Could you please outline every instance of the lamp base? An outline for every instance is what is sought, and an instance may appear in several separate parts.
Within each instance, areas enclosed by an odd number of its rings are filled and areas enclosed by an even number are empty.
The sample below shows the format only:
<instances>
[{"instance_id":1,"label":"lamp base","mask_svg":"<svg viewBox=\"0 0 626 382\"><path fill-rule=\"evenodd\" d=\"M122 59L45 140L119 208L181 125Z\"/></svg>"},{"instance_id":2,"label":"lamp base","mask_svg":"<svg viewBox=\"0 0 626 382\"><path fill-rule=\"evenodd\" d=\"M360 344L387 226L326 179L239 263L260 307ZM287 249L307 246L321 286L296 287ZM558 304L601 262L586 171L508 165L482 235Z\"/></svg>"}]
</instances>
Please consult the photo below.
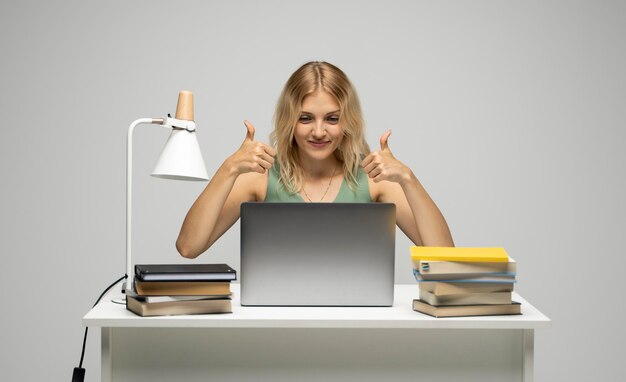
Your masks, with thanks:
<instances>
[{"instance_id":1,"label":"lamp base","mask_svg":"<svg viewBox=\"0 0 626 382\"><path fill-rule=\"evenodd\" d=\"M126 283L125 281L122 285L121 291L122 295L111 299L112 302L117 304L126 305Z\"/></svg>"}]
</instances>

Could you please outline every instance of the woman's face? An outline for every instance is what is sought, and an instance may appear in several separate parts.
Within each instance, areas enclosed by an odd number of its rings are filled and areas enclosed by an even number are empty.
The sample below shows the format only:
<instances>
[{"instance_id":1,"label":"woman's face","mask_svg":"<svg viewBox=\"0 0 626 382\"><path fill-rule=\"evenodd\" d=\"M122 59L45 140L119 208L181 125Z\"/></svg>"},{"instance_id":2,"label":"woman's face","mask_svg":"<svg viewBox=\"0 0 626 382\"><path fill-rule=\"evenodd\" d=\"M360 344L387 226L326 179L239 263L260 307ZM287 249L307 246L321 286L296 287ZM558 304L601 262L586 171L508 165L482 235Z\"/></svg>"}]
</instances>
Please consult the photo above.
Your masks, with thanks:
<instances>
[{"instance_id":1,"label":"woman's face","mask_svg":"<svg viewBox=\"0 0 626 382\"><path fill-rule=\"evenodd\" d=\"M343 130L339 123L340 117L340 106L333 96L326 92L322 91L318 91L308 95L303 99L302 106L302 110L295 128L294 137L298 147L299 153L301 158L306 157L310 159L319 160L326 159L334 153L341 143L343 139Z\"/></svg>"}]
</instances>

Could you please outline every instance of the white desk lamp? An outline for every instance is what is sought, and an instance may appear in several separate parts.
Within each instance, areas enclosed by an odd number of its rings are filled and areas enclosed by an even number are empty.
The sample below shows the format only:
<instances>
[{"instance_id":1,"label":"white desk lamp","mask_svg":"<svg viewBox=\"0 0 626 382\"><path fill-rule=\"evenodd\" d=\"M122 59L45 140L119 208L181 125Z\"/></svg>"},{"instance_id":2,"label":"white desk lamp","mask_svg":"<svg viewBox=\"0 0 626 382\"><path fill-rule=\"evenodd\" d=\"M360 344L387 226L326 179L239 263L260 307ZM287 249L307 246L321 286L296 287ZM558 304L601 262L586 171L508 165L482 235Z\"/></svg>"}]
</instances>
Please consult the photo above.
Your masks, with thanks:
<instances>
[{"instance_id":1,"label":"white desk lamp","mask_svg":"<svg viewBox=\"0 0 626 382\"><path fill-rule=\"evenodd\" d=\"M126 290L134 291L134 272L132 268L131 251L132 201L132 136L134 128L141 124L152 124L159 125L173 130L151 175L160 178L177 180L206 181L208 177L195 132L196 126L194 120L193 95L190 91L180 91L175 118L168 117L164 118L143 118L135 120L128 128L127 145L127 177L126 210L127 214L126 221L126 272L127 278L125 286ZM125 297L112 300L118 303L125 303Z\"/></svg>"}]
</instances>

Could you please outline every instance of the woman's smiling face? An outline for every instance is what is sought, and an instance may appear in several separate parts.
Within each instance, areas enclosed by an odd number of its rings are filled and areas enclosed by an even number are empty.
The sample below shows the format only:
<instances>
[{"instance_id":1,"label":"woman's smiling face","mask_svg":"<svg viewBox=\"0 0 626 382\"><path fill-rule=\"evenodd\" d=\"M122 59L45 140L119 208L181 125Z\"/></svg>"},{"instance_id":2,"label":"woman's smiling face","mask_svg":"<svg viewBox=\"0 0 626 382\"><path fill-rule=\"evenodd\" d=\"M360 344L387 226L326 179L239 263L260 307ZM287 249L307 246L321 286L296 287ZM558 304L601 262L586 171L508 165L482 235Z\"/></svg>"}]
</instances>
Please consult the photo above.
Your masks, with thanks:
<instances>
[{"instance_id":1,"label":"woman's smiling face","mask_svg":"<svg viewBox=\"0 0 626 382\"><path fill-rule=\"evenodd\" d=\"M316 160L323 160L331 156L340 145L343 139L343 132L340 122L340 106L334 97L328 93L323 91L318 91L308 95L302 100L302 109L294 131L294 137L297 144L299 154L302 159L306 158Z\"/></svg>"}]
</instances>

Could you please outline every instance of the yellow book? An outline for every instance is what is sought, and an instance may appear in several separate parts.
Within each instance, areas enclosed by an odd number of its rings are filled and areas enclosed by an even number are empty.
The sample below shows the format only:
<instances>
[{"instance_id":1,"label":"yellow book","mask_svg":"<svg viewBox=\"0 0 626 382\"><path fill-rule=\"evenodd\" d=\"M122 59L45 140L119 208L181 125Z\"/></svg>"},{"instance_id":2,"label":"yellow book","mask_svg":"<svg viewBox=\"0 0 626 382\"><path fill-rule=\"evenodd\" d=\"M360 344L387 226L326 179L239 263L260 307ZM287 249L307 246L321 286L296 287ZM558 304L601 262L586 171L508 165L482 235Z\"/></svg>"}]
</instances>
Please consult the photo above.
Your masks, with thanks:
<instances>
[{"instance_id":1,"label":"yellow book","mask_svg":"<svg viewBox=\"0 0 626 382\"><path fill-rule=\"evenodd\" d=\"M433 247L411 246L411 257L414 262L426 260L435 261L475 262L508 262L509 258L504 248L496 247L481 248L475 247Z\"/></svg>"}]
</instances>

